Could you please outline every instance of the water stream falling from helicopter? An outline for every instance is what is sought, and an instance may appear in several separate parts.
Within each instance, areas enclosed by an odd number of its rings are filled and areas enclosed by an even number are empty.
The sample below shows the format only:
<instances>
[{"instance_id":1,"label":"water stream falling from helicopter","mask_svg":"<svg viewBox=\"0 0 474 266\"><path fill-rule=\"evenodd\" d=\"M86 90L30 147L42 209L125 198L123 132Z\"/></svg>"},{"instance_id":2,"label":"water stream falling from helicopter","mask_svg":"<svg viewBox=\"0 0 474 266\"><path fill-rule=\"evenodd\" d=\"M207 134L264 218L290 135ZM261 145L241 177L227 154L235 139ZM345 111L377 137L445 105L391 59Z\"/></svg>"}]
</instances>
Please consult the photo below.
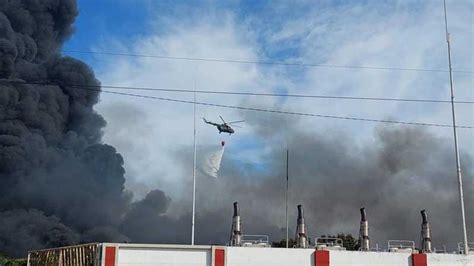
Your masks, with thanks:
<instances>
[{"instance_id":1,"label":"water stream falling from helicopter","mask_svg":"<svg viewBox=\"0 0 474 266\"><path fill-rule=\"evenodd\" d=\"M221 140L221 144L220 146L217 150L213 150L207 157L203 163L202 167L202 171L207 175L214 178L217 178L220 170L225 148L225 142Z\"/></svg>"}]
</instances>

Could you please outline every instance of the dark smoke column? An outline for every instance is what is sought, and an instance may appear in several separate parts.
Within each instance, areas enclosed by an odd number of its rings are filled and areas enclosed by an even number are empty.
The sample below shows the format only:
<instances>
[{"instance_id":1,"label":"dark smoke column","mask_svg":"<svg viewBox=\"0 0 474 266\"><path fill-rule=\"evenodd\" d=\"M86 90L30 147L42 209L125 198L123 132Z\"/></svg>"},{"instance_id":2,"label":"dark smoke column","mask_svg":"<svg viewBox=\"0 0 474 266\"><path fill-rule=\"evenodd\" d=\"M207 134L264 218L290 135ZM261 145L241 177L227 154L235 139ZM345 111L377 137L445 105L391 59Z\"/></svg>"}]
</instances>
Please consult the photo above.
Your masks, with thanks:
<instances>
[{"instance_id":1,"label":"dark smoke column","mask_svg":"<svg viewBox=\"0 0 474 266\"><path fill-rule=\"evenodd\" d=\"M76 2L72 0L12 0L8 1L2 0L0 4L0 251L13 256L25 256L25 250L69 244L85 241L120 241L126 238L117 231L129 201L124 192L124 177L123 160L113 147L101 143L101 131L105 124L105 120L92 109L98 101L99 92L68 87L67 84L100 85L91 69L82 62L72 58L61 56L59 50L73 30L72 24L78 13ZM12 83L12 81L25 82L52 82L56 85L36 85Z\"/></svg>"}]
</instances>

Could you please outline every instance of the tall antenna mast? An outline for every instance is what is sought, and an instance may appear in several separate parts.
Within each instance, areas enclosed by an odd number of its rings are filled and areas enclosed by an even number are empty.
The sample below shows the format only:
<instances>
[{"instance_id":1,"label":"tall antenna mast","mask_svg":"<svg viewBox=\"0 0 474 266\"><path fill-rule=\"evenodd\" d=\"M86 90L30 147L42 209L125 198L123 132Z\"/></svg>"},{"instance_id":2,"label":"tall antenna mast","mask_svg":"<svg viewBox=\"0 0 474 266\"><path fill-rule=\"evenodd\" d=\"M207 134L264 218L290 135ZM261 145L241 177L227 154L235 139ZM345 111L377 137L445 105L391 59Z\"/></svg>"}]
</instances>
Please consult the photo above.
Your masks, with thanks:
<instances>
[{"instance_id":1,"label":"tall antenna mast","mask_svg":"<svg viewBox=\"0 0 474 266\"><path fill-rule=\"evenodd\" d=\"M448 31L447 11L446 6L446 0L444 0L444 7L445 29L446 37L448 54L449 70L450 90L451 94L451 102L452 118L454 139L456 164L458 184L460 204L462 221L463 231L463 240L464 254L468 256L469 250L467 236L466 221L465 216L464 199L463 194L462 173L460 161L460 157L458 143L456 123L455 108L454 102L455 98L454 95L453 82L452 69L451 56L450 35Z\"/></svg>"},{"instance_id":2,"label":"tall antenna mast","mask_svg":"<svg viewBox=\"0 0 474 266\"><path fill-rule=\"evenodd\" d=\"M193 114L193 144L194 148L193 159L193 182L192 203L192 220L191 245L194 245L195 233L195 218L196 196L196 81L194 77L194 93Z\"/></svg>"},{"instance_id":3,"label":"tall antenna mast","mask_svg":"<svg viewBox=\"0 0 474 266\"><path fill-rule=\"evenodd\" d=\"M289 233L288 216L288 207L289 189L289 150L287 147L286 156L286 248L290 247L289 246Z\"/></svg>"}]
</instances>

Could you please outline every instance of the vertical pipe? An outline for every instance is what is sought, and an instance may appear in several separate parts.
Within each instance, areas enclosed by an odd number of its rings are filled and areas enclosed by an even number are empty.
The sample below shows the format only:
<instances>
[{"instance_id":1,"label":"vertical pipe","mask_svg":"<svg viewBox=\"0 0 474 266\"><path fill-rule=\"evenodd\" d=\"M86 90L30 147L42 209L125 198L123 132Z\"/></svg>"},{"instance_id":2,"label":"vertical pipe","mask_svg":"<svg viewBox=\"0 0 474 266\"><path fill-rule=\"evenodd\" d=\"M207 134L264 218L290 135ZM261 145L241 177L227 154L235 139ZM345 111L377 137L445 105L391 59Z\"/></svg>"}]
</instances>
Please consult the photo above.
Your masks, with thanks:
<instances>
[{"instance_id":1,"label":"vertical pipe","mask_svg":"<svg viewBox=\"0 0 474 266\"><path fill-rule=\"evenodd\" d=\"M303 210L302 205L298 205L297 207L298 211L297 225L296 232L295 240L296 242L296 246L299 248L307 248L308 244L308 238L307 238L305 225L304 214Z\"/></svg>"},{"instance_id":2,"label":"vertical pipe","mask_svg":"<svg viewBox=\"0 0 474 266\"><path fill-rule=\"evenodd\" d=\"M192 228L191 245L194 245L195 233L195 220L196 190L196 102L195 79L194 81L194 94L193 115L193 144L194 148L193 161L193 182L192 203Z\"/></svg>"},{"instance_id":3,"label":"vertical pipe","mask_svg":"<svg viewBox=\"0 0 474 266\"><path fill-rule=\"evenodd\" d=\"M365 210L365 208L361 208L360 210L361 216L360 226L359 235L359 249L363 251L370 251L370 247L369 230L368 222Z\"/></svg>"},{"instance_id":4,"label":"vertical pipe","mask_svg":"<svg viewBox=\"0 0 474 266\"><path fill-rule=\"evenodd\" d=\"M241 246L242 242L242 231L241 220L240 211L239 207L238 202L233 202L234 210L232 221L231 235L230 244L232 246Z\"/></svg>"},{"instance_id":5,"label":"vertical pipe","mask_svg":"<svg viewBox=\"0 0 474 266\"><path fill-rule=\"evenodd\" d=\"M422 217L421 234L421 244L420 251L424 253L428 253L432 252L431 234L431 230L430 225L427 219L427 217L426 210L422 210L421 213Z\"/></svg>"},{"instance_id":6,"label":"vertical pipe","mask_svg":"<svg viewBox=\"0 0 474 266\"><path fill-rule=\"evenodd\" d=\"M289 188L289 150L287 147L286 156L286 248L290 247L289 246L289 232L288 215L288 206Z\"/></svg>"},{"instance_id":7,"label":"vertical pipe","mask_svg":"<svg viewBox=\"0 0 474 266\"><path fill-rule=\"evenodd\" d=\"M446 37L448 54L449 72L450 88L451 96L451 106L453 126L454 143L455 149L455 154L458 184L459 195L461 215L463 232L463 238L464 254L468 256L469 250L467 236L464 202L463 192L462 173L460 161L460 157L458 145L458 141L456 123L455 109L454 100L455 100L454 95L453 83L452 70L451 55L450 36L448 30L447 13L446 4L446 0L444 0L444 7L445 29Z\"/></svg>"}]
</instances>

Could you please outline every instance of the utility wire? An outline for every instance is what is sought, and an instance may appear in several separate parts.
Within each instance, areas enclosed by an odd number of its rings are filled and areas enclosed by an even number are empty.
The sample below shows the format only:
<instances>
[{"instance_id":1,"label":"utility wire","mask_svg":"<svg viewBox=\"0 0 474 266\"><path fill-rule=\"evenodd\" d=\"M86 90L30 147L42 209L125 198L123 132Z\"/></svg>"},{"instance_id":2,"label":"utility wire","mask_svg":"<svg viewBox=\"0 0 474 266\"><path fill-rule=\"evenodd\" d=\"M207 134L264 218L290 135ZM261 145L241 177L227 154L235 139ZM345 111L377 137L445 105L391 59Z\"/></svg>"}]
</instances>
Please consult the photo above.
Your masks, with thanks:
<instances>
[{"instance_id":1,"label":"utility wire","mask_svg":"<svg viewBox=\"0 0 474 266\"><path fill-rule=\"evenodd\" d=\"M159 55L137 54L128 53L110 52L98 52L92 51L63 49L62 52L65 53L88 54L97 55L120 56L125 57L138 57L145 58L166 59L174 60L195 61L211 62L224 63L250 64L267 65L293 66L306 67L336 68L353 69L362 69L381 70L404 71L429 72L440 72L445 73L449 70L439 69L409 68L393 67L380 67L372 66L350 65L321 64L311 63L288 62L274 61L263 61L243 60L227 59L211 58L195 57L173 56ZM454 70L452 72L461 73L473 74L474 71L470 70Z\"/></svg>"},{"instance_id":2,"label":"utility wire","mask_svg":"<svg viewBox=\"0 0 474 266\"><path fill-rule=\"evenodd\" d=\"M65 54L69 53L74 54L104 55L109 56L131 57L148 58L173 60L194 61L224 63L247 64L266 65L270 65L294 67L311 67L330 68L353 69L387 70L396 71L434 72L445 73L449 72L449 70L441 69L410 68L394 67L381 67L373 66L351 65L323 64L311 63L293 62L271 61L243 60L215 58L193 57L178 56L156 55L131 53L111 52L101 52L85 50L62 49L61 52ZM474 70L453 70L453 72L459 73L474 74ZM50 51L52 49L36 47L40 50ZM2 47L10 48L10 46L4 46L0 45Z\"/></svg>"},{"instance_id":3,"label":"utility wire","mask_svg":"<svg viewBox=\"0 0 474 266\"><path fill-rule=\"evenodd\" d=\"M153 91L167 92L186 93L214 94L223 95L257 96L272 97L306 98L327 99L352 100L382 101L409 102L436 103L451 103L451 100L422 99L398 98L370 97L342 96L320 95L294 94L263 93L245 92L222 91L202 90L177 89L165 88L139 87L122 86L102 85L87 85L67 84L63 84L64 86L77 87L77 86L82 87L95 88L99 89L102 88L126 90ZM37 82L9 81L7 82L11 83L41 85L58 85L57 83ZM454 101L458 104L474 104L474 101Z\"/></svg>"},{"instance_id":4,"label":"utility wire","mask_svg":"<svg viewBox=\"0 0 474 266\"><path fill-rule=\"evenodd\" d=\"M93 91L112 94L124 96L142 98L165 101L190 104L195 104L205 106L217 107L233 109L262 112L283 114L290 115L294 115L310 117L314 117L346 120L359 121L383 123L398 124L421 126L441 127L448 128L452 128L452 125L445 124L431 123L413 122L392 120L388 120L364 118L343 116L327 115L298 112L275 110L261 108L249 107L230 105L202 102L161 97L137 94L118 92L114 91L102 90L98 88L93 88L86 86L75 85L77 86L70 86L79 89ZM457 128L470 129L474 129L474 126L459 126L458 124ZM2 81L5 82L12 83L9 81ZM30 84L25 82L24 82L24 84ZM45 84L48 85L54 85L52 84Z\"/></svg>"},{"instance_id":5,"label":"utility wire","mask_svg":"<svg viewBox=\"0 0 474 266\"><path fill-rule=\"evenodd\" d=\"M248 107L229 105L210 103L204 102L195 102L198 105L227 108L243 110L263 112L284 114L314 117L326 118L339 119L360 121L384 123L401 124L423 126L443 127L452 128L452 125L444 124L427 123L413 122L400 121L390 120L384 120L364 118L351 117L328 115L315 114L307 113L286 111L274 110L260 108ZM183 100L168 98L151 96L110 91L100 90L94 90L107 93L128 96L144 98L181 103L194 104L194 103L194 101ZM457 128L474 129L474 127L470 126L456 126Z\"/></svg>"}]
</instances>

